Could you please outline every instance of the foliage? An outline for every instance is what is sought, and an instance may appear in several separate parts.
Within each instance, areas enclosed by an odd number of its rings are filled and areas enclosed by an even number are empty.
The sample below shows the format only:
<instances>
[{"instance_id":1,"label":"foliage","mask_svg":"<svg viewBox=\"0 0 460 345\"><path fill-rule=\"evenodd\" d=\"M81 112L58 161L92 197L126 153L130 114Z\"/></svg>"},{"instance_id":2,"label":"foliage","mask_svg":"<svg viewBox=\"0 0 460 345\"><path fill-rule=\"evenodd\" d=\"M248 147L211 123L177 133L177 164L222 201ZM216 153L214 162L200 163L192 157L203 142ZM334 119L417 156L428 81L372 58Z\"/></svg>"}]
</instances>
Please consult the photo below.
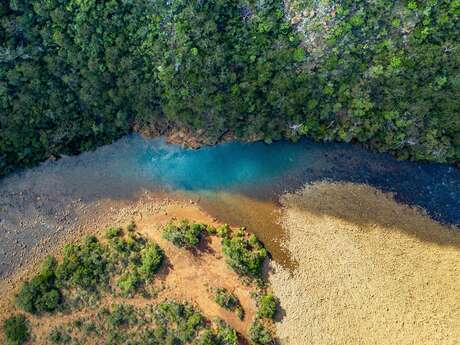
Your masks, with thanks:
<instances>
[{"instance_id":1,"label":"foliage","mask_svg":"<svg viewBox=\"0 0 460 345\"><path fill-rule=\"evenodd\" d=\"M62 264L61 262L56 270L56 276L60 283L65 286L77 286L86 289L96 288L98 286L105 286L108 282L108 265L109 261L106 248L93 236L89 236L84 239L83 244L69 244L64 247Z\"/></svg>"},{"instance_id":2,"label":"foliage","mask_svg":"<svg viewBox=\"0 0 460 345\"><path fill-rule=\"evenodd\" d=\"M221 224L223 225L219 225L216 230L216 233L219 237L224 238L228 237L230 233L230 228L228 224Z\"/></svg>"},{"instance_id":3,"label":"foliage","mask_svg":"<svg viewBox=\"0 0 460 345\"><path fill-rule=\"evenodd\" d=\"M272 341L272 337L270 333L258 319L255 319L252 323L248 332L249 337L251 341L255 344L260 345L270 344Z\"/></svg>"},{"instance_id":4,"label":"foliage","mask_svg":"<svg viewBox=\"0 0 460 345\"><path fill-rule=\"evenodd\" d=\"M179 225L174 225L172 222L166 225L163 230L163 238L173 243L175 246L180 247L191 248L195 247L199 244L202 234L206 229L205 225L197 223L191 223L186 220L182 220Z\"/></svg>"},{"instance_id":5,"label":"foliage","mask_svg":"<svg viewBox=\"0 0 460 345\"><path fill-rule=\"evenodd\" d=\"M239 274L246 275L251 277L258 278L261 276L263 263L267 256L267 252L266 250L253 234L246 238L244 233L240 232L234 234L232 238L226 238L222 239L222 247L224 255L225 255L227 264Z\"/></svg>"},{"instance_id":6,"label":"foliage","mask_svg":"<svg viewBox=\"0 0 460 345\"><path fill-rule=\"evenodd\" d=\"M228 132L240 139L257 138L270 142L284 137L295 140L304 135L320 140L357 141L383 151L390 151L402 158L455 162L460 160L460 75L457 68L460 63L460 4L451 0L394 1L386 0L366 1L344 0L302 1L298 0L242 1L143 1L17 0L0 4L0 176L16 168L32 165L49 157L82 152L109 142L134 129L145 127L162 128L174 126L202 132L214 142Z\"/></svg>"},{"instance_id":7,"label":"foliage","mask_svg":"<svg viewBox=\"0 0 460 345\"><path fill-rule=\"evenodd\" d=\"M25 311L33 314L47 311L50 312L55 310L61 304L62 300L61 292L59 290L56 286L56 271L57 263L55 259L51 257L48 257L43 264L40 272L29 282L25 282L16 296L16 304Z\"/></svg>"},{"instance_id":8,"label":"foliage","mask_svg":"<svg viewBox=\"0 0 460 345\"><path fill-rule=\"evenodd\" d=\"M224 288L216 288L214 289L213 290L214 296L213 298L216 303L220 306L226 309L234 311L239 305L240 307L240 303L237 297Z\"/></svg>"},{"instance_id":9,"label":"foliage","mask_svg":"<svg viewBox=\"0 0 460 345\"><path fill-rule=\"evenodd\" d=\"M142 276L144 280L150 280L160 267L163 261L164 254L160 247L156 244L148 244L141 252L141 264L139 268L139 272Z\"/></svg>"},{"instance_id":10,"label":"foliage","mask_svg":"<svg viewBox=\"0 0 460 345\"><path fill-rule=\"evenodd\" d=\"M60 327L55 327L50 333L48 337L50 341L54 344L68 344L71 340L72 339L70 335L64 330Z\"/></svg>"},{"instance_id":11,"label":"foliage","mask_svg":"<svg viewBox=\"0 0 460 345\"><path fill-rule=\"evenodd\" d=\"M260 296L257 302L258 309L257 312L257 316L262 318L266 318L273 319L276 313L277 306L278 302L276 298L273 294L270 293Z\"/></svg>"},{"instance_id":12,"label":"foliage","mask_svg":"<svg viewBox=\"0 0 460 345\"><path fill-rule=\"evenodd\" d=\"M222 320L218 320L215 325L216 330L214 329L207 329L199 335L201 336L194 341L193 345L238 345L238 337L236 331Z\"/></svg>"},{"instance_id":13,"label":"foliage","mask_svg":"<svg viewBox=\"0 0 460 345\"><path fill-rule=\"evenodd\" d=\"M109 228L106 232L107 243L100 242L95 236L88 236L80 243L65 245L63 252L62 259L59 263L52 257L47 258L43 264L41 271L29 281L25 282L16 297L16 304L24 311L35 314L43 312L52 312L63 306L66 301L64 297L70 298L66 307L83 303L93 304L94 295L101 291L116 291L117 287L122 295L126 296L135 294L143 284L152 279L162 264L164 257L164 253L158 245L132 232L127 237L123 237L123 232L117 228Z\"/></svg>"},{"instance_id":14,"label":"foliage","mask_svg":"<svg viewBox=\"0 0 460 345\"><path fill-rule=\"evenodd\" d=\"M20 345L26 342L30 337L30 332L28 324L26 319L24 315L14 315L5 320L3 324L3 330L5 334L8 345Z\"/></svg>"},{"instance_id":15,"label":"foliage","mask_svg":"<svg viewBox=\"0 0 460 345\"><path fill-rule=\"evenodd\" d=\"M118 227L109 227L105 232L105 237L108 239L112 239L116 237L118 237L122 235L122 229Z\"/></svg>"},{"instance_id":16,"label":"foliage","mask_svg":"<svg viewBox=\"0 0 460 345\"><path fill-rule=\"evenodd\" d=\"M203 328L204 324L204 320L202 315L191 307L190 306L174 302L167 302L159 305L158 309L156 310L155 319L157 325L165 330L164 339L172 338L179 343L185 343L194 339L197 335L199 329Z\"/></svg>"}]
</instances>

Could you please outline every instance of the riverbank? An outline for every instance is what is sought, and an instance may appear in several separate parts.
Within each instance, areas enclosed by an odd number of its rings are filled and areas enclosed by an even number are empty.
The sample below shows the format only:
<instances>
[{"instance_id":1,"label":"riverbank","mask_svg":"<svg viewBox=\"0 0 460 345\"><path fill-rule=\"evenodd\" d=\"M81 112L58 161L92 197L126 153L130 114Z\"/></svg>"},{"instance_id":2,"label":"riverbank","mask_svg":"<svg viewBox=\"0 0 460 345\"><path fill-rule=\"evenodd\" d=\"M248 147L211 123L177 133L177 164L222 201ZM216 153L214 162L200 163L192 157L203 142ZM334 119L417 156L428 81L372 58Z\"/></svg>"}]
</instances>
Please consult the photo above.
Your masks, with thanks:
<instances>
[{"instance_id":1,"label":"riverbank","mask_svg":"<svg viewBox=\"0 0 460 345\"><path fill-rule=\"evenodd\" d=\"M289 238L286 245L293 257L299 264L292 274L276 265L270 280L275 292L280 298L285 317L278 325L278 335L285 345L330 344L424 344L453 345L460 337L460 231L451 227L443 226L429 218L419 210L397 203L391 196L368 186L345 183L320 183L307 186L297 193L285 195L282 199L283 210L281 220Z\"/></svg>"}]
</instances>

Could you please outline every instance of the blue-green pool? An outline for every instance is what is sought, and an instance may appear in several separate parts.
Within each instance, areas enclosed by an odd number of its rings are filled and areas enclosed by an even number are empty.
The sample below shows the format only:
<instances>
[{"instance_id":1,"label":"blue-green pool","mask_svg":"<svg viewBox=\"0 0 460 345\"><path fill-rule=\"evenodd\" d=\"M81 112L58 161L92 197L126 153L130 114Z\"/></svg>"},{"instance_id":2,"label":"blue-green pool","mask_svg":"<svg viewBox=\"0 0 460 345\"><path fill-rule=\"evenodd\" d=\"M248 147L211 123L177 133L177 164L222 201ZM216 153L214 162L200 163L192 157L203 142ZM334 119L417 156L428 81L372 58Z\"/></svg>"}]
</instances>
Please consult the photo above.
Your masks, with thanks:
<instances>
[{"instance_id":1,"label":"blue-green pool","mask_svg":"<svg viewBox=\"0 0 460 345\"><path fill-rule=\"evenodd\" d=\"M321 144L304 141L297 143L283 141L268 145L260 142L252 143L231 142L197 150L185 149L179 146L166 144L163 139L144 139L136 135L123 138L113 144L76 157L72 157L53 163L57 166L69 165L76 169L66 169L69 181L75 181L75 189L83 190L86 197L108 194L112 197L123 197L142 188L158 189L170 191L211 192L218 191L235 192L256 198L276 200L280 193L294 190L306 183L323 180L365 183L395 194L397 200L424 208L434 218L446 223L460 225L460 170L447 165L399 161L386 154L372 153L356 145L331 143Z\"/></svg>"}]
</instances>

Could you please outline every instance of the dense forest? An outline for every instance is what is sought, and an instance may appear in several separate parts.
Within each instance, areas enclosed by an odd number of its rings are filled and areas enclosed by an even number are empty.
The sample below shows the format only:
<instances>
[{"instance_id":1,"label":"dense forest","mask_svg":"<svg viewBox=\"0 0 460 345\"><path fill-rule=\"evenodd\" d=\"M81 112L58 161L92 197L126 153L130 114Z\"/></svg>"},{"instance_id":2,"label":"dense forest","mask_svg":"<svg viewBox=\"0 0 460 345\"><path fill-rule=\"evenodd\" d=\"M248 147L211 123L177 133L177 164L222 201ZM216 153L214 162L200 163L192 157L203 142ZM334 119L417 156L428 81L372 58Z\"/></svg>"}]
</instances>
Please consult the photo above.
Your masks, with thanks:
<instances>
[{"instance_id":1,"label":"dense forest","mask_svg":"<svg viewBox=\"0 0 460 345\"><path fill-rule=\"evenodd\" d=\"M303 136L326 141L359 142L380 151L389 151L401 158L459 163L460 157L460 0L261 0L162 0L152 1L130 0L3 0L0 4L0 176L18 167L28 166L52 156L78 153L109 142L137 128L161 126L184 128L211 138L218 138L227 133L238 139L261 139L269 142L283 138L295 140Z\"/></svg>"}]
</instances>

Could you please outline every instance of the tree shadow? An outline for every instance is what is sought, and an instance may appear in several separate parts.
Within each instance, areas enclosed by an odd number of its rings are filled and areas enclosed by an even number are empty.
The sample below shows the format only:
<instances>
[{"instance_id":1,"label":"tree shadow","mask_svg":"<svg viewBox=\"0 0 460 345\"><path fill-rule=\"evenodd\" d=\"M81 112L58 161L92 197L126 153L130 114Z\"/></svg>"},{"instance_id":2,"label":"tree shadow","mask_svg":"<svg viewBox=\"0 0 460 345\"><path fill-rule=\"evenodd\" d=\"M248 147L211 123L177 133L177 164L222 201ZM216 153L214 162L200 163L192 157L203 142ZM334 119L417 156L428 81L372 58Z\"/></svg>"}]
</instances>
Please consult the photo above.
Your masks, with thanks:
<instances>
[{"instance_id":1,"label":"tree shadow","mask_svg":"<svg viewBox=\"0 0 460 345\"><path fill-rule=\"evenodd\" d=\"M155 273L156 278L162 279L162 280L166 278L168 275L174 268L173 264L171 262L167 256L165 256L162 264L158 271Z\"/></svg>"},{"instance_id":2,"label":"tree shadow","mask_svg":"<svg viewBox=\"0 0 460 345\"><path fill-rule=\"evenodd\" d=\"M358 226L362 232L367 232L376 227L382 228L389 232L400 232L425 242L434 243L441 246L449 246L460 248L460 232L457 227L442 225L428 216L423 210L399 203L395 200L394 196L363 184L319 182L308 186L298 192L286 195L281 198L281 203L289 210L307 212L319 217L333 217Z\"/></svg>"}]
</instances>

